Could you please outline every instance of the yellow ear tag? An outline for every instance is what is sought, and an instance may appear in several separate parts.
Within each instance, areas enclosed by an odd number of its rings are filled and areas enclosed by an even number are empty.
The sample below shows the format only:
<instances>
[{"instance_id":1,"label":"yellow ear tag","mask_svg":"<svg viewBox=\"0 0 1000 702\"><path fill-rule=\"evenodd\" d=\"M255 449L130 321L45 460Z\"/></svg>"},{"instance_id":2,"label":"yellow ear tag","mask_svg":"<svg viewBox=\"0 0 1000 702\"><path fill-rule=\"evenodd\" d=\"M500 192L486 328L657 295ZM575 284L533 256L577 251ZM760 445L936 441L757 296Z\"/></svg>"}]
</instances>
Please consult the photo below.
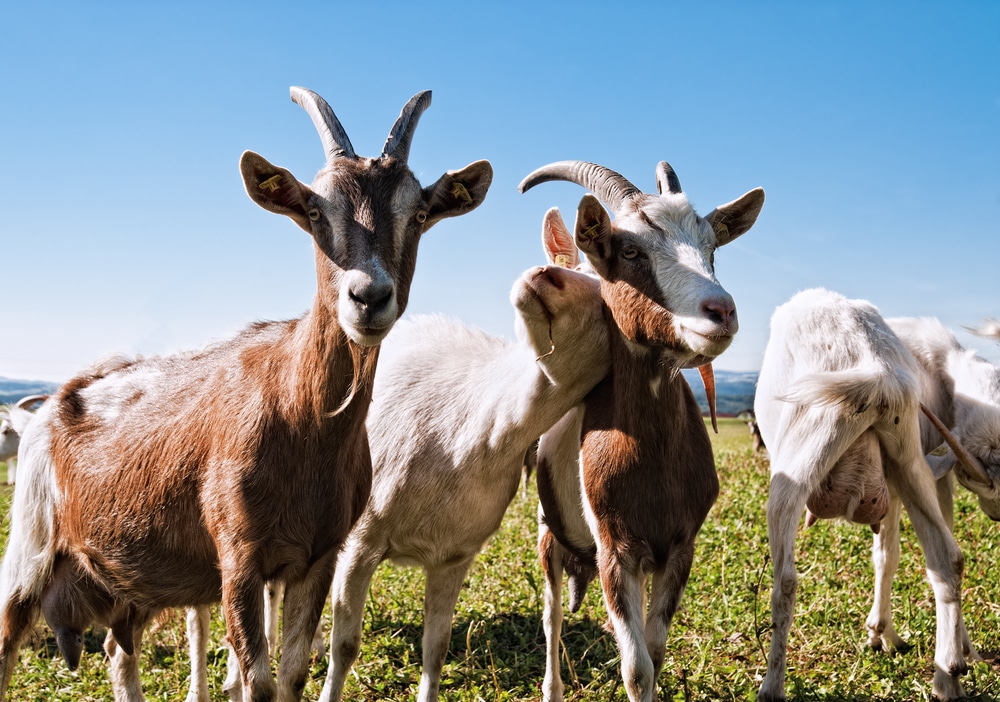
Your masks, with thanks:
<instances>
[{"instance_id":1,"label":"yellow ear tag","mask_svg":"<svg viewBox=\"0 0 1000 702\"><path fill-rule=\"evenodd\" d=\"M472 198L465 186L461 182L455 181L452 186L452 196L465 202L468 203L472 202Z\"/></svg>"},{"instance_id":2,"label":"yellow ear tag","mask_svg":"<svg viewBox=\"0 0 1000 702\"><path fill-rule=\"evenodd\" d=\"M722 239L728 240L729 236L729 229L727 225L723 223L717 224L715 229L717 238Z\"/></svg>"},{"instance_id":3,"label":"yellow ear tag","mask_svg":"<svg viewBox=\"0 0 1000 702\"><path fill-rule=\"evenodd\" d=\"M571 268L571 256L566 254L557 254L554 259L555 265L560 267L567 268Z\"/></svg>"},{"instance_id":4,"label":"yellow ear tag","mask_svg":"<svg viewBox=\"0 0 1000 702\"><path fill-rule=\"evenodd\" d=\"M580 234L581 238L587 240L595 239L597 236L597 230L600 224L595 224Z\"/></svg>"},{"instance_id":5,"label":"yellow ear tag","mask_svg":"<svg viewBox=\"0 0 1000 702\"><path fill-rule=\"evenodd\" d=\"M281 175L277 174L263 181L258 185L259 189L273 192L280 187Z\"/></svg>"}]
</instances>

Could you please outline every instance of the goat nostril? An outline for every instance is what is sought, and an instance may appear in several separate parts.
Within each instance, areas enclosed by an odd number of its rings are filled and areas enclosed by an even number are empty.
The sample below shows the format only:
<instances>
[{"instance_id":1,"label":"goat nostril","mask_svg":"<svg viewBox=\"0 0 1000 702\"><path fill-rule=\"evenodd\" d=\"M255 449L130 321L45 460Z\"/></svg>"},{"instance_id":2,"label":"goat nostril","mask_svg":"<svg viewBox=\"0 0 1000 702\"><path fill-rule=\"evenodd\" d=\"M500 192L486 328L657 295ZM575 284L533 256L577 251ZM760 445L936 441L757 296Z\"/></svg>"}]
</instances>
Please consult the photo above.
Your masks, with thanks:
<instances>
[{"instance_id":1,"label":"goat nostril","mask_svg":"<svg viewBox=\"0 0 1000 702\"><path fill-rule=\"evenodd\" d=\"M562 289L563 285L563 281L557 269L550 267L546 267L542 272L554 288L558 289Z\"/></svg>"},{"instance_id":2,"label":"goat nostril","mask_svg":"<svg viewBox=\"0 0 1000 702\"><path fill-rule=\"evenodd\" d=\"M393 294L393 287L390 283L383 285L370 285L356 290L351 288L348 292L349 299L355 304L367 307L370 311L380 309L388 305L392 298Z\"/></svg>"},{"instance_id":3,"label":"goat nostril","mask_svg":"<svg viewBox=\"0 0 1000 702\"><path fill-rule=\"evenodd\" d=\"M726 327L730 325L735 314L735 306L732 301L723 299L712 299L705 301L702 305L702 312L709 320L716 324Z\"/></svg>"}]
</instances>

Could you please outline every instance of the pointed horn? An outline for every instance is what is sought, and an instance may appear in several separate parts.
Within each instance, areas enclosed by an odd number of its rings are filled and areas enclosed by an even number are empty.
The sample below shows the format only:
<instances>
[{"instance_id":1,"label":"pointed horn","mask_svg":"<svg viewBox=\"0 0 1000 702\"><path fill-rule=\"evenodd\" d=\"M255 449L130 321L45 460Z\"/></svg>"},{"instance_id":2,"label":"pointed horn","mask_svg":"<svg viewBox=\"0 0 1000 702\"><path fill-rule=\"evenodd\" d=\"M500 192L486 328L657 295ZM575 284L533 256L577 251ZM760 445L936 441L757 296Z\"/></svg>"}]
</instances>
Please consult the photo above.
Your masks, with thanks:
<instances>
[{"instance_id":1,"label":"pointed horn","mask_svg":"<svg viewBox=\"0 0 1000 702\"><path fill-rule=\"evenodd\" d=\"M45 394L41 394L39 395L32 395L24 397L16 403L16 407L24 409L32 404L45 402L50 396Z\"/></svg>"},{"instance_id":2,"label":"pointed horn","mask_svg":"<svg viewBox=\"0 0 1000 702\"><path fill-rule=\"evenodd\" d=\"M921 402L921 409L934 426L940 432L960 463L964 466L970 477L975 481L991 488L994 483L979 460L970 454L939 418Z\"/></svg>"},{"instance_id":3,"label":"pointed horn","mask_svg":"<svg viewBox=\"0 0 1000 702\"><path fill-rule=\"evenodd\" d=\"M657 166L656 171L656 179L658 191L661 195L665 192L672 194L680 194L682 190L679 179L671 166L665 161L660 161Z\"/></svg>"},{"instance_id":4,"label":"pointed horn","mask_svg":"<svg viewBox=\"0 0 1000 702\"><path fill-rule=\"evenodd\" d=\"M311 118L321 138L328 164L339 158L357 158L349 139L340 122L326 101L313 91L300 87L291 87L290 91L291 99L305 109Z\"/></svg>"},{"instance_id":5,"label":"pointed horn","mask_svg":"<svg viewBox=\"0 0 1000 702\"><path fill-rule=\"evenodd\" d=\"M573 182L593 192L604 205L617 214L627 202L643 193L633 184L617 172L596 164L580 161L559 161L542 167L532 172L519 184L518 189L522 193L540 183L558 180Z\"/></svg>"},{"instance_id":6,"label":"pointed horn","mask_svg":"<svg viewBox=\"0 0 1000 702\"><path fill-rule=\"evenodd\" d=\"M413 134L421 115L431 104L431 91L427 90L418 93L412 97L404 107L390 132L381 154L386 157L393 157L407 163Z\"/></svg>"},{"instance_id":7,"label":"pointed horn","mask_svg":"<svg viewBox=\"0 0 1000 702\"><path fill-rule=\"evenodd\" d=\"M707 400L709 407L712 425L716 434L719 434L718 429L716 409L716 388L714 376L714 371L711 363L698 367L705 388Z\"/></svg>"}]
</instances>

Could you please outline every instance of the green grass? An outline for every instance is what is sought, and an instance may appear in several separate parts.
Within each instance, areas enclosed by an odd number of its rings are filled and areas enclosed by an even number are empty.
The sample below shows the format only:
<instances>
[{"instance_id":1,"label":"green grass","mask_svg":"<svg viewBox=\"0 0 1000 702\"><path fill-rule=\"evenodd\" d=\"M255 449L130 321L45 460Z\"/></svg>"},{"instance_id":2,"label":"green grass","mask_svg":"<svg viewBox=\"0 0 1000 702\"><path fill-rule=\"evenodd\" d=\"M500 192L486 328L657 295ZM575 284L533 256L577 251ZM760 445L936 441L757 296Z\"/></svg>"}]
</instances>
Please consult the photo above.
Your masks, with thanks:
<instances>
[{"instance_id":1,"label":"green grass","mask_svg":"<svg viewBox=\"0 0 1000 702\"><path fill-rule=\"evenodd\" d=\"M764 672L769 639L771 574L766 535L767 458L752 454L745 424L724 419L713 438L722 492L699 536L697 556L681 609L671 628L665 665L659 680L661 700L753 700ZM897 629L913 648L895 656L873 652L865 646L864 621L869 608L872 576L870 530L838 522L822 522L800 534L797 544L800 584L795 620L789 640L787 691L790 699L828 702L924 700L930 696L935 626L932 594L923 574L921 552L909 524L904 518L902 560L893 599ZM501 528L474 565L458 604L441 693L442 700L537 700L544 671L544 637L541 626L543 579L535 558L535 502L517 497ZM349 680L345 700L413 700L419 683L423 585L421 571L383 564L374 578L368 602L362 651ZM975 700L1000 700L1000 581L1000 549L996 528L962 489L956 509L956 536L965 554L964 613L974 642L988 662L976 664L962 683ZM606 618L596 582L579 613L565 616L563 674L568 700L626 701L614 639L601 629ZM70 674L54 649L50 632L42 624L23 651L11 685L10 700L111 700L104 658L98 637L92 640L79 670ZM145 637L141 667L148 700L176 700L186 692L188 669L183 614L179 612ZM210 662L212 699L226 700L221 690L226 660L221 619L217 613ZM316 661L304 698L318 699L326 671L326 661ZM0 508L5 510L11 492L5 488Z\"/></svg>"}]
</instances>

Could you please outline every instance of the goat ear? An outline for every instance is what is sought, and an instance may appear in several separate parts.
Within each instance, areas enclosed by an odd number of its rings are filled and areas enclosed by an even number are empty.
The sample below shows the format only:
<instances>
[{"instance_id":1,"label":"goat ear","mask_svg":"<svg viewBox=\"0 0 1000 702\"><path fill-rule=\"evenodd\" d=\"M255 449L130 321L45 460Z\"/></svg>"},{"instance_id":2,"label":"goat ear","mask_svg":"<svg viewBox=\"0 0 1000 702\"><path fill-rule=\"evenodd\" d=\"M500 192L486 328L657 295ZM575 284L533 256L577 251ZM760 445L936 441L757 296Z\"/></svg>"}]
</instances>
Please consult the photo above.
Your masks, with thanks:
<instances>
[{"instance_id":1,"label":"goat ear","mask_svg":"<svg viewBox=\"0 0 1000 702\"><path fill-rule=\"evenodd\" d=\"M725 245L750 229L755 222L763 206L765 197L763 188L757 188L748 192L738 199L718 207L709 214L706 219L712 227L716 235L718 246Z\"/></svg>"},{"instance_id":2,"label":"goat ear","mask_svg":"<svg viewBox=\"0 0 1000 702\"><path fill-rule=\"evenodd\" d=\"M458 216L467 213L479 206L484 200L492 181L493 173L491 164L486 159L472 163L459 171L449 171L423 192L429 205L428 217L425 221L424 231L443 218Z\"/></svg>"},{"instance_id":3,"label":"goat ear","mask_svg":"<svg viewBox=\"0 0 1000 702\"><path fill-rule=\"evenodd\" d=\"M612 225L608 212L596 197L591 194L585 194L578 207L575 225L575 243L587 256L596 269L601 270L604 262L611 256L611 241Z\"/></svg>"},{"instance_id":4,"label":"goat ear","mask_svg":"<svg viewBox=\"0 0 1000 702\"><path fill-rule=\"evenodd\" d=\"M312 232L307 210L308 187L299 182L288 170L273 165L261 156L251 151L245 151L241 158L240 167L246 190L250 198L261 207L277 214L288 216L307 232Z\"/></svg>"},{"instance_id":5,"label":"goat ear","mask_svg":"<svg viewBox=\"0 0 1000 702\"><path fill-rule=\"evenodd\" d=\"M573 269L579 265L579 254L572 235L569 231L558 209L554 207L547 211L543 219L542 238L543 246L548 262L561 267Z\"/></svg>"}]
</instances>

